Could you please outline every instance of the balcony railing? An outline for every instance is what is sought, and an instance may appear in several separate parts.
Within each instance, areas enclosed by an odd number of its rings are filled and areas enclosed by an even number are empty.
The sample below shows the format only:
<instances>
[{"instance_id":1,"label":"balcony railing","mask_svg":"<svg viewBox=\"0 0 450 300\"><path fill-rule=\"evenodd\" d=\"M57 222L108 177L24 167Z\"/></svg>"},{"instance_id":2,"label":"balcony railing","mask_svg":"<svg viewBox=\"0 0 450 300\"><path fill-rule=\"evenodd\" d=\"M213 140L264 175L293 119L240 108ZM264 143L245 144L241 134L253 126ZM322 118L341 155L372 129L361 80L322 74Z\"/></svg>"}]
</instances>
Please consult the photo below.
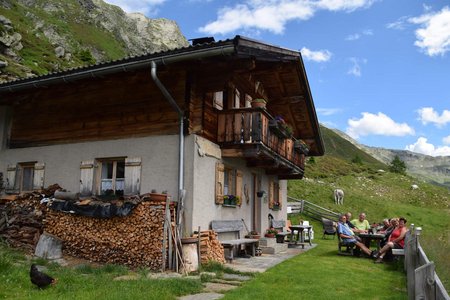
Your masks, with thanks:
<instances>
[{"instance_id":1,"label":"balcony railing","mask_svg":"<svg viewBox=\"0 0 450 300\"><path fill-rule=\"evenodd\" d=\"M221 145L223 153L226 149L229 156L243 156L250 160L255 158L266 159L266 165L261 165L261 167L268 169L275 174L280 175L299 174L303 175L305 154L294 148L295 139L283 137L274 130L270 128L269 123L274 119L266 110L259 108L245 108L223 111L218 114L218 143ZM277 165L278 166L270 165L270 160ZM235 153L235 155L230 155L230 153Z\"/></svg>"}]
</instances>

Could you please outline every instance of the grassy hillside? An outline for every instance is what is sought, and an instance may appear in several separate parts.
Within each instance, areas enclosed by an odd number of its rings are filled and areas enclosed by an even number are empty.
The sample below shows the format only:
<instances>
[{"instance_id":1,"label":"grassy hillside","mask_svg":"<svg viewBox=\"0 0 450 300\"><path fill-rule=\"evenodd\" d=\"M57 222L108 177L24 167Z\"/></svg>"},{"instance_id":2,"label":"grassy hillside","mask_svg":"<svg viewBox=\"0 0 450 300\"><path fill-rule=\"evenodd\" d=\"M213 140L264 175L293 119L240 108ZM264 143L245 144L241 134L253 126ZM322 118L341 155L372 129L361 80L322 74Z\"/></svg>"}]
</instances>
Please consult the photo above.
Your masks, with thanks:
<instances>
[{"instance_id":1,"label":"grassy hillside","mask_svg":"<svg viewBox=\"0 0 450 300\"><path fill-rule=\"evenodd\" d=\"M413 223L423 228L422 245L430 259L436 262L438 274L448 289L450 288L450 263L448 259L448 253L450 249L450 190L420 181L411 177L388 172L387 166L378 162L349 142L343 139L330 130L322 127L322 132L326 151L326 155L322 157L315 157L313 162L309 160L306 167L304 180L290 181L288 185L288 194L295 198L307 200L321 206L337 212L352 212L355 218L362 211L366 213L369 222L378 222L387 217L403 216L407 218L409 224ZM333 190L338 187L345 191L344 205L338 206L334 204ZM360 163L352 163L354 156L358 156L362 159ZM418 184L420 188L416 190L411 190L411 184Z\"/></svg>"},{"instance_id":2,"label":"grassy hillside","mask_svg":"<svg viewBox=\"0 0 450 300\"><path fill-rule=\"evenodd\" d=\"M77 0L55 1L51 0L41 1L31 7L24 6L13 0L11 4L13 9L0 8L0 14L11 20L16 31L22 35L22 43L24 47L20 53L22 60L19 64L13 60L3 57L9 64L5 71L20 77L26 77L22 65L32 70L36 74L43 74L62 69L91 63L92 56L86 52L95 49L107 60L117 59L125 56L125 47L109 32L99 29L86 14L80 10ZM34 25L37 21L54 31L73 53L71 60L56 57L53 43L44 36L40 29ZM48 6L53 5L58 8L50 12L42 9L42 3L46 3Z\"/></svg>"}]
</instances>

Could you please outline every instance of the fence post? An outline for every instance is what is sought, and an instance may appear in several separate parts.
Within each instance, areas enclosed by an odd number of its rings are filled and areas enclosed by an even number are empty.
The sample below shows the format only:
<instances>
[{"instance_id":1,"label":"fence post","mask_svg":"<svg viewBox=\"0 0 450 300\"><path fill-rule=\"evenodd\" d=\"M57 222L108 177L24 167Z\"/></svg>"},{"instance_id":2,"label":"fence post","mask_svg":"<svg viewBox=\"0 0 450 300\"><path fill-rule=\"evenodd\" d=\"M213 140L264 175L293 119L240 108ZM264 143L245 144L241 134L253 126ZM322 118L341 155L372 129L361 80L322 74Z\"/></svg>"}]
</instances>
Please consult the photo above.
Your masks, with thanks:
<instances>
[{"instance_id":1,"label":"fence post","mask_svg":"<svg viewBox=\"0 0 450 300\"><path fill-rule=\"evenodd\" d=\"M435 268L434 261L419 267L415 271L415 299L436 299L435 294L435 281L434 276Z\"/></svg>"},{"instance_id":2,"label":"fence post","mask_svg":"<svg viewBox=\"0 0 450 300\"><path fill-rule=\"evenodd\" d=\"M407 281L408 299L413 300L415 299L415 271L418 261L417 257L418 249L418 232L420 236L421 228L417 228L415 232L411 235L409 240L405 244L405 263L407 275ZM412 229L414 224L411 224Z\"/></svg>"}]
</instances>

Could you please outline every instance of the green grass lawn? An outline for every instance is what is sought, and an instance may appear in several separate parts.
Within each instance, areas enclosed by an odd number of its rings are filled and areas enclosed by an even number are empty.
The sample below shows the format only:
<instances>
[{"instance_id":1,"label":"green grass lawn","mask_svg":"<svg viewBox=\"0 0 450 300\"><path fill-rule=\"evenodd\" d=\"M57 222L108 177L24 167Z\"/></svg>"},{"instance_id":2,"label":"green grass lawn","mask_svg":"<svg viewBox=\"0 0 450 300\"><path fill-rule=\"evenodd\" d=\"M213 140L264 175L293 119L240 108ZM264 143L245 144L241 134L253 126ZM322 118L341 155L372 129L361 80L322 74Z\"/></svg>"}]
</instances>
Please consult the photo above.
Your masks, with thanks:
<instances>
[{"instance_id":1,"label":"green grass lawn","mask_svg":"<svg viewBox=\"0 0 450 300\"><path fill-rule=\"evenodd\" d=\"M390 299L407 299L406 288L406 277L400 264L374 264L372 259L342 256L337 255L337 240L330 237L326 240L321 239L321 224L313 222L316 233L315 243L319 244L315 248L288 260L260 274L256 274L254 279L246 282L240 287L225 294L225 299ZM16 250L9 249L4 245L0 245L0 298L5 299L174 299L178 296L201 292L202 281L191 279L172 279L158 280L146 278L147 270L128 271L125 267L107 265L100 268L85 266L74 268L61 267L54 264L48 264L48 273L58 278L58 283L44 290L39 290L31 284L28 273L31 262ZM123 281L113 281L115 277L131 273L141 275L139 280ZM38 261L41 265L46 262Z\"/></svg>"},{"instance_id":2,"label":"green grass lawn","mask_svg":"<svg viewBox=\"0 0 450 300\"><path fill-rule=\"evenodd\" d=\"M407 299L406 278L400 263L374 264L372 259L337 255L337 237L333 240L330 236L326 241L322 239L321 231L322 227L319 223L313 222L316 236L314 242L319 245L315 248L282 263L261 274L257 275L255 279L244 284L241 288L228 292L224 299L350 299Z\"/></svg>"}]
</instances>

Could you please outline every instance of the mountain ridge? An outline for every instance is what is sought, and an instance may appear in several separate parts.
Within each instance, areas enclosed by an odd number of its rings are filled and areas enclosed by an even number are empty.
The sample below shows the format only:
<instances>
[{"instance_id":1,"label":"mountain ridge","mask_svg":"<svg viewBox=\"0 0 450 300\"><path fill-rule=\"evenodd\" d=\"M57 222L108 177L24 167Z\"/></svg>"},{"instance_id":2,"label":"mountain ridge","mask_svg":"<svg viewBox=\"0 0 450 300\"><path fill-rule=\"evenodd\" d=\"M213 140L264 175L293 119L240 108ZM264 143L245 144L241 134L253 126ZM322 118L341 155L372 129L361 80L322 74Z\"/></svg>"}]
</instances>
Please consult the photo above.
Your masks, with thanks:
<instances>
[{"instance_id":1,"label":"mountain ridge","mask_svg":"<svg viewBox=\"0 0 450 300\"><path fill-rule=\"evenodd\" d=\"M162 19L150 19L139 13L126 14L121 8L98 0L0 0L0 83L8 81L56 72L72 68L155 52L164 51L189 46L189 43L174 20Z\"/></svg>"},{"instance_id":2,"label":"mountain ridge","mask_svg":"<svg viewBox=\"0 0 450 300\"><path fill-rule=\"evenodd\" d=\"M337 129L330 129L342 138L347 140L358 148L372 156L376 159L385 164L389 165L396 155L403 161L404 161L407 168L407 173L412 176L421 180L445 187L450 188L450 156L441 156L435 157L406 150L388 149L381 147L372 147L361 144L343 132Z\"/></svg>"}]
</instances>

